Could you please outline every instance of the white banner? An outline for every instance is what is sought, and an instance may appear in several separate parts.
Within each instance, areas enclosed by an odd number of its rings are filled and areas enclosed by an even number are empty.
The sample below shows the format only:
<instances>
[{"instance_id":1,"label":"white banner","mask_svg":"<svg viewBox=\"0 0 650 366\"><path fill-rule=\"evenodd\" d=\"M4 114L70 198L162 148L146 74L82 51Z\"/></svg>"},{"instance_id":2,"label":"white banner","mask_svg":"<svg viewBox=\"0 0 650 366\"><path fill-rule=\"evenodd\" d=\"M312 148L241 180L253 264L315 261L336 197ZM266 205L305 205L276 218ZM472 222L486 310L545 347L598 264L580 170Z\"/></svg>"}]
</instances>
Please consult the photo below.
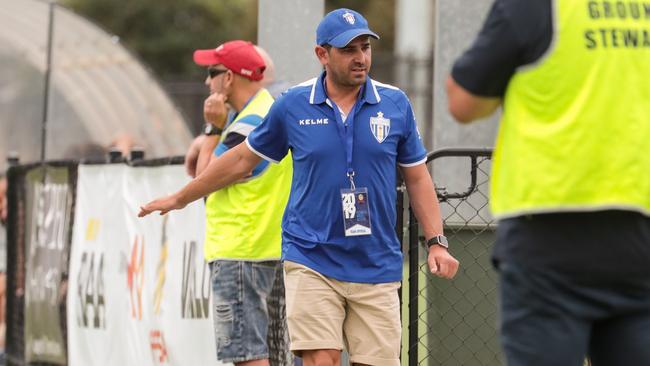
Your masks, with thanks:
<instances>
[{"instance_id":1,"label":"white banner","mask_svg":"<svg viewBox=\"0 0 650 366\"><path fill-rule=\"evenodd\" d=\"M154 198L174 192L188 182L182 166L142 167L135 168L122 165L80 165L77 185L77 197L70 262L70 275L67 301L68 309L68 357L70 366L111 365L218 365L211 312L211 290L209 269L203 260L204 206L202 201L198 201L179 211L172 212L165 216L153 215L140 219L136 216L140 205Z\"/></svg>"}]
</instances>

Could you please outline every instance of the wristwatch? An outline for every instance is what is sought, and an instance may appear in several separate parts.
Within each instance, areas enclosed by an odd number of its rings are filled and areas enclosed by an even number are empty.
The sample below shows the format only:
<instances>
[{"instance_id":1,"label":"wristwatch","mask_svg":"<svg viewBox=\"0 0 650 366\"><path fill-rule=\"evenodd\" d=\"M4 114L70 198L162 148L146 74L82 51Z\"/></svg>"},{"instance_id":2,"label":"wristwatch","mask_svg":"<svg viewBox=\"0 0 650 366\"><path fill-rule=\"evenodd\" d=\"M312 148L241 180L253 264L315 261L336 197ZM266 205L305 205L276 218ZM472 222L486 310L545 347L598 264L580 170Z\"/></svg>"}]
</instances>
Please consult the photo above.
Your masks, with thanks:
<instances>
[{"instance_id":1,"label":"wristwatch","mask_svg":"<svg viewBox=\"0 0 650 366\"><path fill-rule=\"evenodd\" d=\"M210 136L215 135L221 135L221 134L223 131L223 129L217 127L210 123L206 123L204 126L203 131L204 135Z\"/></svg>"},{"instance_id":2,"label":"wristwatch","mask_svg":"<svg viewBox=\"0 0 650 366\"><path fill-rule=\"evenodd\" d=\"M447 238L443 235L436 235L427 241L426 244L427 249L434 245L439 245L443 247L448 249L448 247L449 247Z\"/></svg>"}]
</instances>

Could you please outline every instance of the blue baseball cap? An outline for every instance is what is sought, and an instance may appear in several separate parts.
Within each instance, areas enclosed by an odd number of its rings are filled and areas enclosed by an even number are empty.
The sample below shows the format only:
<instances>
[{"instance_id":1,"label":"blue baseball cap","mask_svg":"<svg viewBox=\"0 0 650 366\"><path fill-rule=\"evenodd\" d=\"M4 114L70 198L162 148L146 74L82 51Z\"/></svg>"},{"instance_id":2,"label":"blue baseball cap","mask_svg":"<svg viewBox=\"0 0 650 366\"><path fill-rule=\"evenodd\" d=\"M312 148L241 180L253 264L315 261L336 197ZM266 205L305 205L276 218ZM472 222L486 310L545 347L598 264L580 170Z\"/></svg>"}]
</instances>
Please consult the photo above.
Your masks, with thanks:
<instances>
[{"instance_id":1,"label":"blue baseball cap","mask_svg":"<svg viewBox=\"0 0 650 366\"><path fill-rule=\"evenodd\" d=\"M317 40L317 44L321 46L327 44L337 48L341 48L346 46L355 38L362 35L367 35L379 40L378 35L369 29L367 20L359 13L353 10L341 8L330 12L322 19L316 30Z\"/></svg>"}]
</instances>

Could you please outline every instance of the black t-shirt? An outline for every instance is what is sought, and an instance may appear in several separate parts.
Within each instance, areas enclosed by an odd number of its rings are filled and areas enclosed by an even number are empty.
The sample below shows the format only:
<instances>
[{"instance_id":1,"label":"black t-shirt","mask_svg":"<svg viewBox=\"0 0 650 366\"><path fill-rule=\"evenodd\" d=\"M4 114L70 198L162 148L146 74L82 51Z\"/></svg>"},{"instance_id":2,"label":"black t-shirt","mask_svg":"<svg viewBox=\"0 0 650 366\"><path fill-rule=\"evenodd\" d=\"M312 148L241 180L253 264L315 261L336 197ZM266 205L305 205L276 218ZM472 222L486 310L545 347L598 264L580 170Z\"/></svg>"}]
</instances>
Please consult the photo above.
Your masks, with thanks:
<instances>
[{"instance_id":1,"label":"black t-shirt","mask_svg":"<svg viewBox=\"0 0 650 366\"><path fill-rule=\"evenodd\" d=\"M541 58L548 49L551 43L553 28L552 23L551 0L496 0L493 5L482 29L471 47L456 61L452 70L452 76L457 83L475 95L490 97L503 97L510 79L518 67L534 63Z\"/></svg>"},{"instance_id":2,"label":"black t-shirt","mask_svg":"<svg viewBox=\"0 0 650 366\"><path fill-rule=\"evenodd\" d=\"M650 275L650 218L639 213L613 210L594 212L542 214L505 219L500 222L493 257L496 265L500 261L511 261L536 266L546 266L575 274ZM517 68L537 62L549 49L553 35L553 26L551 0L495 0L483 27L474 43L455 63L452 72L453 79L465 89L476 95L490 97L503 97L509 82Z\"/></svg>"}]
</instances>

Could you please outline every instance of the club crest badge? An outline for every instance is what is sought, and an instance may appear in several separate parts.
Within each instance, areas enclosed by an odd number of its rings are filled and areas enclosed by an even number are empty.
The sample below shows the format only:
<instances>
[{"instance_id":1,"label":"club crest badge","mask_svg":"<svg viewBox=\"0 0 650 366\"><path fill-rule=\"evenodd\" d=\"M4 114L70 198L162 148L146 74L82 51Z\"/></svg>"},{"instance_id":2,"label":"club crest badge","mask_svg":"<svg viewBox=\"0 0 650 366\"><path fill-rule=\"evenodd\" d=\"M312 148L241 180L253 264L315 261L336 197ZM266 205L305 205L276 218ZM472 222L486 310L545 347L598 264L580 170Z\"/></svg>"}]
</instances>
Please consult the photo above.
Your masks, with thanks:
<instances>
[{"instance_id":1,"label":"club crest badge","mask_svg":"<svg viewBox=\"0 0 650 366\"><path fill-rule=\"evenodd\" d=\"M390 119L384 118L383 112L378 112L376 117L370 117L370 125L371 131L377 141L381 143L385 140L389 133L390 129Z\"/></svg>"},{"instance_id":2,"label":"club crest badge","mask_svg":"<svg viewBox=\"0 0 650 366\"><path fill-rule=\"evenodd\" d=\"M349 24L353 25L355 22L355 18L353 14L349 12L345 12L342 16Z\"/></svg>"}]
</instances>

